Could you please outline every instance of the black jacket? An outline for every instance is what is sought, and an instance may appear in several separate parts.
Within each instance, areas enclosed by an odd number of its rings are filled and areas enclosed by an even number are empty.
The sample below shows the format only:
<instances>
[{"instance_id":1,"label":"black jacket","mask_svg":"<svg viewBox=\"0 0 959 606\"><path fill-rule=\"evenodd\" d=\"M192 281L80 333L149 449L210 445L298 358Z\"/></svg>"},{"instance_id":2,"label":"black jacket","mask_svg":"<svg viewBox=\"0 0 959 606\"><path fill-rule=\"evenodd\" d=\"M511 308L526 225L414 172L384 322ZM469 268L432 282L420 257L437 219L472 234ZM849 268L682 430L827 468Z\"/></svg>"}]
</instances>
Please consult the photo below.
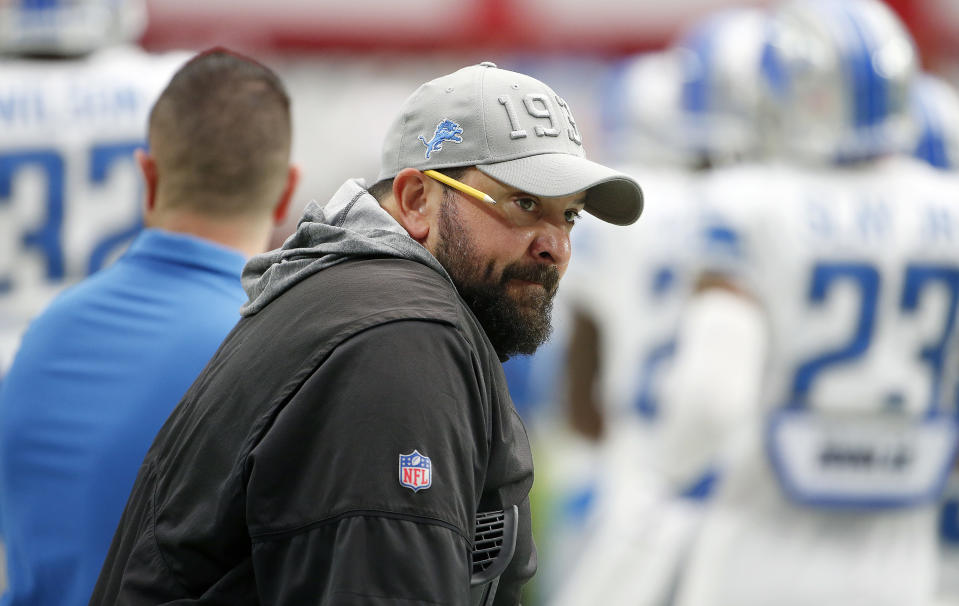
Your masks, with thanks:
<instances>
[{"instance_id":1,"label":"black jacket","mask_svg":"<svg viewBox=\"0 0 959 606\"><path fill-rule=\"evenodd\" d=\"M164 426L144 460L90 604L154 605L159 604L469 604L470 546L475 512L520 505L520 524L515 556L500 582L496 604L518 604L521 586L535 572L536 558L530 530L528 495L532 482L532 460L526 432L510 400L501 364L477 321L445 277L418 262L397 258L345 261L307 277L236 326ZM405 485L400 457L415 451L430 461L430 486L416 490ZM414 478L423 484L423 471Z\"/></svg>"}]
</instances>

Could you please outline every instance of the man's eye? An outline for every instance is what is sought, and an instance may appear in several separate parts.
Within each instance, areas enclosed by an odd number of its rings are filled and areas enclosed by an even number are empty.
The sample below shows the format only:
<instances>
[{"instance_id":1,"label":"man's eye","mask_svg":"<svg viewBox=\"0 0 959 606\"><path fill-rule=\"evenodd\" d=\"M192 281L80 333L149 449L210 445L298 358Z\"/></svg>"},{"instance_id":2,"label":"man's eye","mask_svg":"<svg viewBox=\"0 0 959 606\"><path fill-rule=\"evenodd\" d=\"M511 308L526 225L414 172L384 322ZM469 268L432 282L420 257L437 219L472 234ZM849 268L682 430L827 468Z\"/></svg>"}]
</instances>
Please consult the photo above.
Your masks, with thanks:
<instances>
[{"instance_id":1,"label":"man's eye","mask_svg":"<svg viewBox=\"0 0 959 606\"><path fill-rule=\"evenodd\" d=\"M567 222L571 224L575 224L578 219L580 219L581 215L580 211L574 209L570 209L565 212L565 218Z\"/></svg>"},{"instance_id":2,"label":"man's eye","mask_svg":"<svg viewBox=\"0 0 959 606\"><path fill-rule=\"evenodd\" d=\"M536 209L537 203L535 199L529 198L518 198L515 202L520 209L524 211L532 211Z\"/></svg>"}]
</instances>

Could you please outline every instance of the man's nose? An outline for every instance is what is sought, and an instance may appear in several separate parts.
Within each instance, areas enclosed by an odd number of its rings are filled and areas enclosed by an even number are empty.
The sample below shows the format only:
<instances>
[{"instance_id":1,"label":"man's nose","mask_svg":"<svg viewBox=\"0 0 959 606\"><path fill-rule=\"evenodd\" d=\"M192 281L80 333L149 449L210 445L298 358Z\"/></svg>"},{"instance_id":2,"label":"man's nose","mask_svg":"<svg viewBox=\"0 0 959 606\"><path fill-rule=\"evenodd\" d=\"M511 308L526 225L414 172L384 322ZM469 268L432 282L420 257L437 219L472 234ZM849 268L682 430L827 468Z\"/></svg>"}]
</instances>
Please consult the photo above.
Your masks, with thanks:
<instances>
[{"instance_id":1,"label":"man's nose","mask_svg":"<svg viewBox=\"0 0 959 606\"><path fill-rule=\"evenodd\" d=\"M559 226L551 222L543 221L541 225L537 227L537 234L532 244L531 251L536 258L542 261L564 267L569 263L571 252L569 234L566 226Z\"/></svg>"}]
</instances>

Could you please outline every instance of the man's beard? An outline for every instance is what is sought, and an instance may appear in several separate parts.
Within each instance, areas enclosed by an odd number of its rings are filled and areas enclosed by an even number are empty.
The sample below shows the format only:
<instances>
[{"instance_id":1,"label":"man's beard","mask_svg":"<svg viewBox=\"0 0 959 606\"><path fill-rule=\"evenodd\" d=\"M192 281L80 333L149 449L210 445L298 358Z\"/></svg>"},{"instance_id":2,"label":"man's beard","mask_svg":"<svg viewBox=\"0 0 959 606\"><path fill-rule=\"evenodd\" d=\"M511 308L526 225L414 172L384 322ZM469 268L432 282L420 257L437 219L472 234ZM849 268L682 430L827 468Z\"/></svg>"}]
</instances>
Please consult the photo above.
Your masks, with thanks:
<instances>
[{"instance_id":1,"label":"man's beard","mask_svg":"<svg viewBox=\"0 0 959 606\"><path fill-rule=\"evenodd\" d=\"M512 263L506 266L498 279L494 275L494 261L480 258L468 232L462 226L457 208L450 196L444 199L439 216L439 240L434 255L449 273L459 293L478 319L500 358L517 354L531 354L548 339L552 329L551 322L552 304L560 277L558 268L554 265ZM539 283L544 289L523 289L523 293L514 297L508 291L508 282L514 279Z\"/></svg>"}]
</instances>

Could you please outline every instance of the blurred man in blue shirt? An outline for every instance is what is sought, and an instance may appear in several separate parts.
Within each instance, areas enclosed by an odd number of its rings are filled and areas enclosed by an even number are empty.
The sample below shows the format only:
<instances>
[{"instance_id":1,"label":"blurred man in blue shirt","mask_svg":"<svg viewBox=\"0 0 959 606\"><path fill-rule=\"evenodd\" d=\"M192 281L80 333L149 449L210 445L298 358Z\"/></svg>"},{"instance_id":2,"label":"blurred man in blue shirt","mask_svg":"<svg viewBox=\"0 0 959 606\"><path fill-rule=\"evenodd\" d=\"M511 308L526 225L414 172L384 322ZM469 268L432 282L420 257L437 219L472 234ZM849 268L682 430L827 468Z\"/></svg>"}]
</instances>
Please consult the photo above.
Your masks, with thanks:
<instances>
[{"instance_id":1,"label":"blurred man in blue shirt","mask_svg":"<svg viewBox=\"0 0 959 606\"><path fill-rule=\"evenodd\" d=\"M239 307L247 300L239 279L247 258L265 250L273 226L283 218L299 175L290 164L291 125L289 97L276 75L260 64L219 48L194 57L176 73L150 112L148 152L138 150L135 156L145 179L145 229L117 262L60 295L30 326L10 370L0 386L0 519L7 551L9 586L0 604L71 605L87 603L140 464L158 429L240 316Z\"/></svg>"}]
</instances>

